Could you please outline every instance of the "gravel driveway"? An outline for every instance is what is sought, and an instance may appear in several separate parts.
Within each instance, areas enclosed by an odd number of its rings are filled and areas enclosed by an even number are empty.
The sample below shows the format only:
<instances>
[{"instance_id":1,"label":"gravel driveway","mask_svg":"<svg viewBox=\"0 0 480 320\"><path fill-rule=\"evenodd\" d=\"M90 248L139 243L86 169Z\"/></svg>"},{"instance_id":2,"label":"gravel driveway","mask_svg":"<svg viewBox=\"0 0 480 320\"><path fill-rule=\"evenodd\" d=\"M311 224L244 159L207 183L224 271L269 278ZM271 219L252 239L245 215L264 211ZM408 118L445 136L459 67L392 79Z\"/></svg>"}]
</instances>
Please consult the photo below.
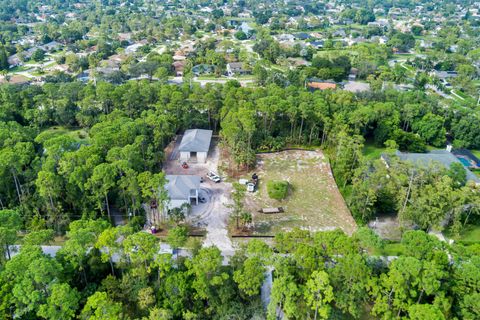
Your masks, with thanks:
<instances>
[{"instance_id":1,"label":"gravel driveway","mask_svg":"<svg viewBox=\"0 0 480 320\"><path fill-rule=\"evenodd\" d=\"M205 181L201 185L200 195L206 198L206 203L192 206L190 215L186 219L192 225L205 228L207 233L204 241L203 246L217 246L222 252L223 256L230 256L234 254L234 249L231 240L228 235L227 228L230 210L227 206L230 200L230 195L232 188L231 183L223 182L215 183L206 178L206 172L211 171L218 172L219 152L218 144L216 139L212 139L212 144L207 159L207 163L189 163L189 169L182 168L178 159L178 147L182 138L178 135L176 141L172 142L166 151L166 157L167 161L164 167L166 174L183 175L198 175L203 177Z\"/></svg>"}]
</instances>

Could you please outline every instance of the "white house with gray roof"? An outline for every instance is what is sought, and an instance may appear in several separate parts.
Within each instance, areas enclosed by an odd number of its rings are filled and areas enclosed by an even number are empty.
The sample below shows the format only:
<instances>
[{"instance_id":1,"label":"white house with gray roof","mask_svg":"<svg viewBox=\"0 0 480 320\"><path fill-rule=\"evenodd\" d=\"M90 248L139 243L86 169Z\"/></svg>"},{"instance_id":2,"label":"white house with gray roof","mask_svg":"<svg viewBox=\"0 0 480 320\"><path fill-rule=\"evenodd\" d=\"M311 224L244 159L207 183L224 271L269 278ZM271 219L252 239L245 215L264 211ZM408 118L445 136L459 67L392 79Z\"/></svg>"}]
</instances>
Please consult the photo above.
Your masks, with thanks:
<instances>
[{"instance_id":1,"label":"white house with gray roof","mask_svg":"<svg viewBox=\"0 0 480 320\"><path fill-rule=\"evenodd\" d=\"M178 149L180 154L180 161L190 161L204 163L206 162L208 153L210 146L212 135L212 130L194 129L190 129L185 131Z\"/></svg>"},{"instance_id":2,"label":"white house with gray roof","mask_svg":"<svg viewBox=\"0 0 480 320\"><path fill-rule=\"evenodd\" d=\"M200 182L201 178L199 176L189 175L166 175L167 184L166 184L165 188L167 192L170 199L166 207L167 211L176 208L182 208L182 206L186 204L191 205L193 201L194 205L198 205L199 200L199 196Z\"/></svg>"}]
</instances>

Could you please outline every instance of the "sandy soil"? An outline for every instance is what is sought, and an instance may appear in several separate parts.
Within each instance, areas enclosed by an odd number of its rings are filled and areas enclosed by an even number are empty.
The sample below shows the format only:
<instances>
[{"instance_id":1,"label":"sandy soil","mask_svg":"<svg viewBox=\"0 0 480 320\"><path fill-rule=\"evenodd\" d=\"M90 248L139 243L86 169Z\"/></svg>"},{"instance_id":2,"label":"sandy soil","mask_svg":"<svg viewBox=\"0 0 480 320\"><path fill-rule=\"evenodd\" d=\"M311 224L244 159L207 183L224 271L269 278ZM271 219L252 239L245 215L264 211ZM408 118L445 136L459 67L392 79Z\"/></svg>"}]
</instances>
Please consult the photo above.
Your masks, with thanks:
<instances>
[{"instance_id":1,"label":"sandy soil","mask_svg":"<svg viewBox=\"0 0 480 320\"><path fill-rule=\"evenodd\" d=\"M332 230L339 227L349 235L356 230L357 226L343 198L338 189L327 160L321 151L298 151L294 150L275 153L257 155L257 167L249 175L256 171L260 178L258 191L246 195L246 206L253 215L256 234L274 234L279 231L288 231L295 227L317 231ZM270 199L267 194L266 185L268 180L287 180L290 185L290 191L288 197L281 201ZM285 209L284 213L266 215L258 212L259 209L267 207L281 207Z\"/></svg>"},{"instance_id":2,"label":"sandy soil","mask_svg":"<svg viewBox=\"0 0 480 320\"><path fill-rule=\"evenodd\" d=\"M220 155L217 140L213 139L207 159L207 163L189 163L189 169L183 169L178 159L178 153L177 149L181 140L181 136L178 136L176 140L169 145L166 150L166 157L167 161L164 167L166 174L198 175L204 177L204 181L199 194L207 199L206 203L192 206L191 212L186 220L193 226L206 228L207 233L203 245L206 246L217 246L222 252L223 256L228 256L233 255L234 251L231 239L228 237L227 227L230 210L227 206L230 200L230 196L232 185L226 182L215 183L206 178L206 172L211 171L218 172L218 164Z\"/></svg>"}]
</instances>

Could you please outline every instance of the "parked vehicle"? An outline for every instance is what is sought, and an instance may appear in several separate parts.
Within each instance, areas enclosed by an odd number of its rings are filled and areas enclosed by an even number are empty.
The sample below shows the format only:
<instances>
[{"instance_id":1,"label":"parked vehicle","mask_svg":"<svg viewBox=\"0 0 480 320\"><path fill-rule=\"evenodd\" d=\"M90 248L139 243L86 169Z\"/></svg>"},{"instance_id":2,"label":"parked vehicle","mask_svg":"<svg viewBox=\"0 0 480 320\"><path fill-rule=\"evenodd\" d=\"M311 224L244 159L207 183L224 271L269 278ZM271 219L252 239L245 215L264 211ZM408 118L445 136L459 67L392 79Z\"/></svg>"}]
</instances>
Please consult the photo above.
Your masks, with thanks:
<instances>
[{"instance_id":1,"label":"parked vehicle","mask_svg":"<svg viewBox=\"0 0 480 320\"><path fill-rule=\"evenodd\" d=\"M247 185L247 191L252 192L254 192L256 190L258 182L258 176L255 172L252 176L251 183L250 181Z\"/></svg>"},{"instance_id":2,"label":"parked vehicle","mask_svg":"<svg viewBox=\"0 0 480 320\"><path fill-rule=\"evenodd\" d=\"M187 163L185 162L182 163L182 168L184 169L188 169L189 167Z\"/></svg>"},{"instance_id":3,"label":"parked vehicle","mask_svg":"<svg viewBox=\"0 0 480 320\"><path fill-rule=\"evenodd\" d=\"M221 178L215 173L211 171L209 172L208 172L206 176L212 181L216 183L219 183L221 180Z\"/></svg>"},{"instance_id":4,"label":"parked vehicle","mask_svg":"<svg viewBox=\"0 0 480 320\"><path fill-rule=\"evenodd\" d=\"M247 185L249 182L249 180L247 179L242 179L244 178L238 180L239 184L243 185Z\"/></svg>"}]
</instances>

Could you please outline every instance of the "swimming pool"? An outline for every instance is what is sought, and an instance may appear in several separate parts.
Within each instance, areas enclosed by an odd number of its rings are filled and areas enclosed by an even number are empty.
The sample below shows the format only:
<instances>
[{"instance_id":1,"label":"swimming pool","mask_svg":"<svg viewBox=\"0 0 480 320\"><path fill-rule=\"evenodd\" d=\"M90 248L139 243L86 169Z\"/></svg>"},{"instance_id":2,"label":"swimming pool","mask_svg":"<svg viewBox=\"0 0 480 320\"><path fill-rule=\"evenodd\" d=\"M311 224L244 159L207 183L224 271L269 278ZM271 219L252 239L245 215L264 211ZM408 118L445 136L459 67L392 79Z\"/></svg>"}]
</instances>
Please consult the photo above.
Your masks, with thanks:
<instances>
[{"instance_id":1,"label":"swimming pool","mask_svg":"<svg viewBox=\"0 0 480 320\"><path fill-rule=\"evenodd\" d=\"M458 158L461 163L466 167L470 167L471 165L470 161L464 158L460 158L460 157Z\"/></svg>"}]
</instances>

